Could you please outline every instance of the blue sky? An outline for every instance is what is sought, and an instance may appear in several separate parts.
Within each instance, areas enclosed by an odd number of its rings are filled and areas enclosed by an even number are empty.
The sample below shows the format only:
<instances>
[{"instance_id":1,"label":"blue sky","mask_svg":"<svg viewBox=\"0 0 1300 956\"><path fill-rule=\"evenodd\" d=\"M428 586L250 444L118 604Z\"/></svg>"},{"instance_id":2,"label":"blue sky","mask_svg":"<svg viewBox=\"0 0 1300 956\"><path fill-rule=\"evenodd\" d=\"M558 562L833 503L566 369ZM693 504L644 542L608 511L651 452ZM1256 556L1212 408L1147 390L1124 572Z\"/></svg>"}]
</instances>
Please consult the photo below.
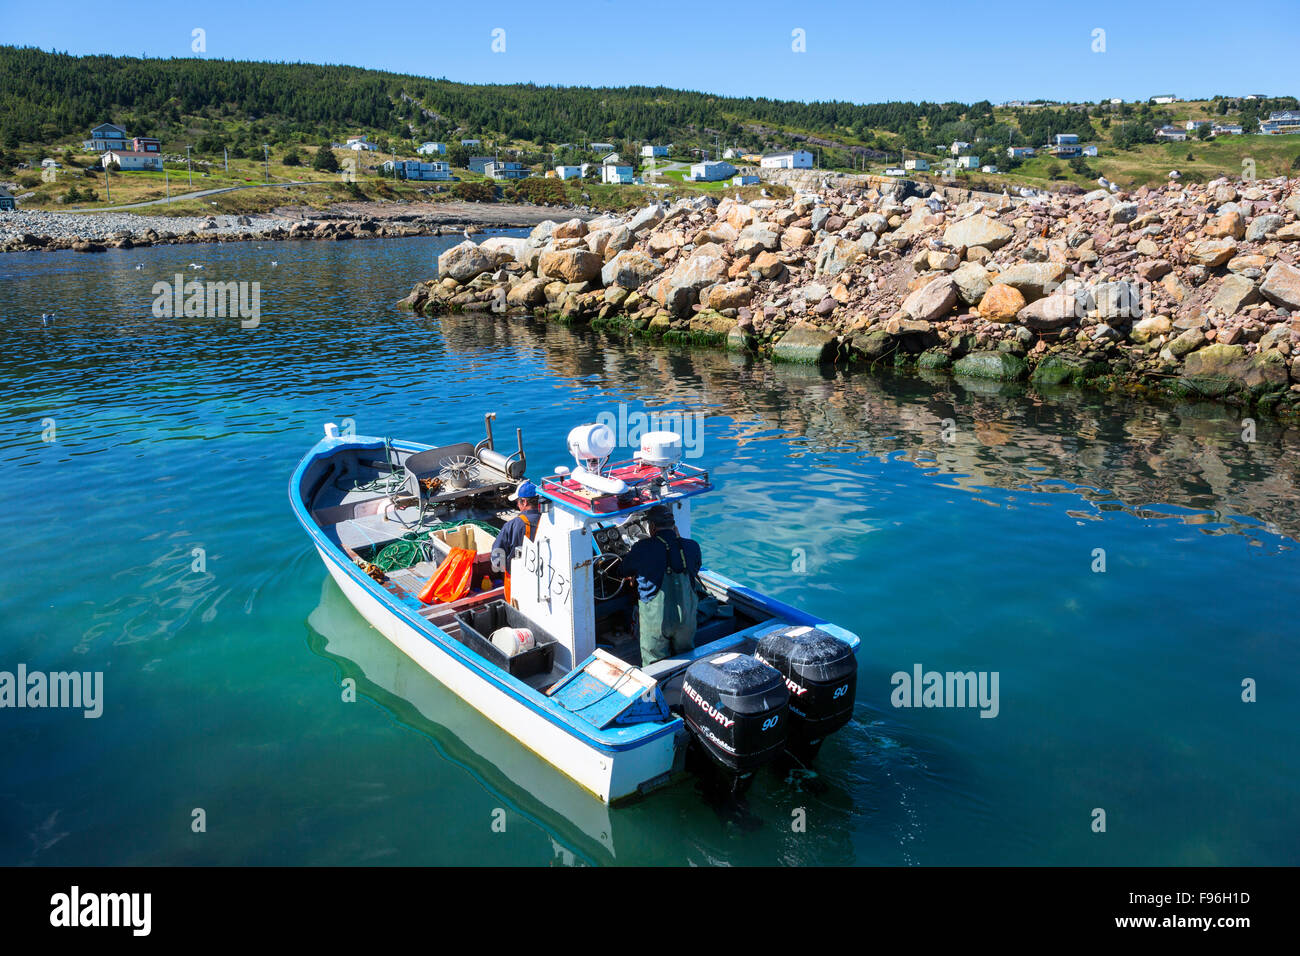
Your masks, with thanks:
<instances>
[{"instance_id":1,"label":"blue sky","mask_svg":"<svg viewBox=\"0 0 1300 956\"><path fill-rule=\"evenodd\" d=\"M1059 4L1047 2L846 2L753 0L710 5L702 0L577 0L367 3L350 0L303 2L228 0L206 4L61 0L57 4L9 3L0 23L0 42L69 52L190 57L193 28L206 30L206 57L339 63L474 82L529 82L570 85L663 85L732 95L800 99L977 101L1038 98L1095 100L1113 96L1135 99L1170 92L1186 98L1237 93L1297 94L1296 59L1300 25L1296 1L1261 0L1229 5L1201 0ZM504 29L504 52L492 52L493 30ZM1105 52L1094 52L1094 30L1104 30ZM803 31L805 52L793 52L795 30Z\"/></svg>"}]
</instances>

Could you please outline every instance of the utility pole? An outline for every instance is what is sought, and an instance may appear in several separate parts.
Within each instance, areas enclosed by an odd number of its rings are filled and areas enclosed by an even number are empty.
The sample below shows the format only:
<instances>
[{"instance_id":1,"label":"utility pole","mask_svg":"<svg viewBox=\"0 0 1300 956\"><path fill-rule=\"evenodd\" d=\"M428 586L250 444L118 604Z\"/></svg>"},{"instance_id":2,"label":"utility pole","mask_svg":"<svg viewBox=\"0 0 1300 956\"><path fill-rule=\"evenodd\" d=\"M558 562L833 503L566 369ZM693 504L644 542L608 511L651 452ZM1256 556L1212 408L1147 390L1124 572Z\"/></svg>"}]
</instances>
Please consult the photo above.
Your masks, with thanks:
<instances>
[{"instance_id":1,"label":"utility pole","mask_svg":"<svg viewBox=\"0 0 1300 956\"><path fill-rule=\"evenodd\" d=\"M223 147L223 164L224 170L228 175L228 149L225 147Z\"/></svg>"},{"instance_id":2,"label":"utility pole","mask_svg":"<svg viewBox=\"0 0 1300 956\"><path fill-rule=\"evenodd\" d=\"M169 176L164 162L163 168L165 179L166 196L168 204L170 201L170 197Z\"/></svg>"},{"instance_id":3,"label":"utility pole","mask_svg":"<svg viewBox=\"0 0 1300 956\"><path fill-rule=\"evenodd\" d=\"M192 189L192 168L190 156L191 146L186 144L187 168L189 181L189 185Z\"/></svg>"},{"instance_id":4,"label":"utility pole","mask_svg":"<svg viewBox=\"0 0 1300 956\"><path fill-rule=\"evenodd\" d=\"M110 168L108 163L104 163L106 195L106 202L111 203L111 188L109 183L110 177Z\"/></svg>"},{"instance_id":5,"label":"utility pole","mask_svg":"<svg viewBox=\"0 0 1300 956\"><path fill-rule=\"evenodd\" d=\"M264 154L265 181L269 183L269 147L267 144L263 144Z\"/></svg>"}]
</instances>

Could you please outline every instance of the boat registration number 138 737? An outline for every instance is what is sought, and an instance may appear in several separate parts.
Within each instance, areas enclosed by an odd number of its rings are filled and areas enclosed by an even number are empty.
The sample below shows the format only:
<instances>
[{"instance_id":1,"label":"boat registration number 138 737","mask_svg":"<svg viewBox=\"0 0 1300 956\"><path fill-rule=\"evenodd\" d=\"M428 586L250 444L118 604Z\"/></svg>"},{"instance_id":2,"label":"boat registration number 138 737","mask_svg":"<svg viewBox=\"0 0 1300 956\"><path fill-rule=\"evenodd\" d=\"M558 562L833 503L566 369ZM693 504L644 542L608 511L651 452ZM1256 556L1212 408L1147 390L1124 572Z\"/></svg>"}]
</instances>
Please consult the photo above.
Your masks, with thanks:
<instances>
[{"instance_id":1,"label":"boat registration number 138 737","mask_svg":"<svg viewBox=\"0 0 1300 956\"><path fill-rule=\"evenodd\" d=\"M557 570L551 561L541 553L537 542L525 539L521 556L527 573L544 582L549 592L564 604L569 602L571 588L569 578L563 573Z\"/></svg>"}]
</instances>

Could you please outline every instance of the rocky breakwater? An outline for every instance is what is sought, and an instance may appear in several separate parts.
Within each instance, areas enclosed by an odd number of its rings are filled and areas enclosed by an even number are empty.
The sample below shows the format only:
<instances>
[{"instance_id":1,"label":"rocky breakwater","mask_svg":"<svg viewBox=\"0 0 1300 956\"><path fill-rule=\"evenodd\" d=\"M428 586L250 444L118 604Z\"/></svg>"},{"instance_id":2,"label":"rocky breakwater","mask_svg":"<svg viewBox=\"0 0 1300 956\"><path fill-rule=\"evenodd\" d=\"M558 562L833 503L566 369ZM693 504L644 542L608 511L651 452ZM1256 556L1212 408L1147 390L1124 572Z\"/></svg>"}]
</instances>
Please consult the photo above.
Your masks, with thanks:
<instances>
[{"instance_id":1,"label":"rocky breakwater","mask_svg":"<svg viewBox=\"0 0 1300 956\"><path fill-rule=\"evenodd\" d=\"M950 370L960 377L1029 382L1036 387L1081 384L1152 389L1295 411L1300 396L1300 179L1167 186L1115 194L1105 190L1016 204L1005 198L953 201L940 194L902 199L878 190L827 190L780 200L695 199L641 210L627 217L539 224L527 238L464 242L440 256L438 278L417 284L402 304L426 315L447 311L518 312L673 342L723 346L787 362L866 363Z\"/></svg>"},{"instance_id":2,"label":"rocky breakwater","mask_svg":"<svg viewBox=\"0 0 1300 956\"><path fill-rule=\"evenodd\" d=\"M421 225L365 219L304 220L240 215L193 217L144 216L122 213L76 214L35 211L13 211L0 214L0 252L49 251L68 249L78 252L102 252L109 248L129 248L162 244L232 242L255 240L314 239L343 240L426 235L438 231Z\"/></svg>"}]
</instances>

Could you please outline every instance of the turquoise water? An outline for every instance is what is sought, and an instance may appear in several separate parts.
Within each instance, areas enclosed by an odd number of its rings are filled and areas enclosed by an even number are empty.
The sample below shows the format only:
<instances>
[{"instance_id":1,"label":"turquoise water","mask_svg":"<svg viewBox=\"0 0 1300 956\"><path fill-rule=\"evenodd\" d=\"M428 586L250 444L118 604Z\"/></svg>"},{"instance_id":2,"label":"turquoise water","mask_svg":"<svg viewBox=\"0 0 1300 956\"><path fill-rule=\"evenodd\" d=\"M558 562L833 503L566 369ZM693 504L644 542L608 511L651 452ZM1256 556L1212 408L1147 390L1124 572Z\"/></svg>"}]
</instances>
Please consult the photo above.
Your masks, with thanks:
<instances>
[{"instance_id":1,"label":"turquoise water","mask_svg":"<svg viewBox=\"0 0 1300 956\"><path fill-rule=\"evenodd\" d=\"M0 469L6 506L0 514L0 670L103 671L103 716L92 720L71 709L0 709L0 862L8 864L944 864L1297 864L1300 686L1295 642L1300 435L1262 420L1249 443L1236 416L1214 407L1168 407L1066 393L1047 401L1018 389L771 367L732 356L609 344L594 336L509 319L417 318L391 308L453 239L240 245L0 257ZM631 807L609 810L579 792L408 662L354 612L328 578L287 507L287 478L326 421L354 420L357 432L432 441L479 437L483 412L497 410L499 436L524 426L532 474L563 462L567 429L620 406L704 412L704 459L722 487L696 509L696 533L711 567L851 628L863 637L856 720L824 747L816 777L761 775L744 815L709 807L688 780ZM180 272L207 280L260 281L262 321L153 318L151 284ZM1000 712L892 707L892 673L925 670L998 672ZM1257 703L1241 701L1244 678L1257 681ZM1094 808L1106 810L1106 832L1092 832ZM358 681L358 700L343 700L346 677Z\"/></svg>"}]
</instances>

